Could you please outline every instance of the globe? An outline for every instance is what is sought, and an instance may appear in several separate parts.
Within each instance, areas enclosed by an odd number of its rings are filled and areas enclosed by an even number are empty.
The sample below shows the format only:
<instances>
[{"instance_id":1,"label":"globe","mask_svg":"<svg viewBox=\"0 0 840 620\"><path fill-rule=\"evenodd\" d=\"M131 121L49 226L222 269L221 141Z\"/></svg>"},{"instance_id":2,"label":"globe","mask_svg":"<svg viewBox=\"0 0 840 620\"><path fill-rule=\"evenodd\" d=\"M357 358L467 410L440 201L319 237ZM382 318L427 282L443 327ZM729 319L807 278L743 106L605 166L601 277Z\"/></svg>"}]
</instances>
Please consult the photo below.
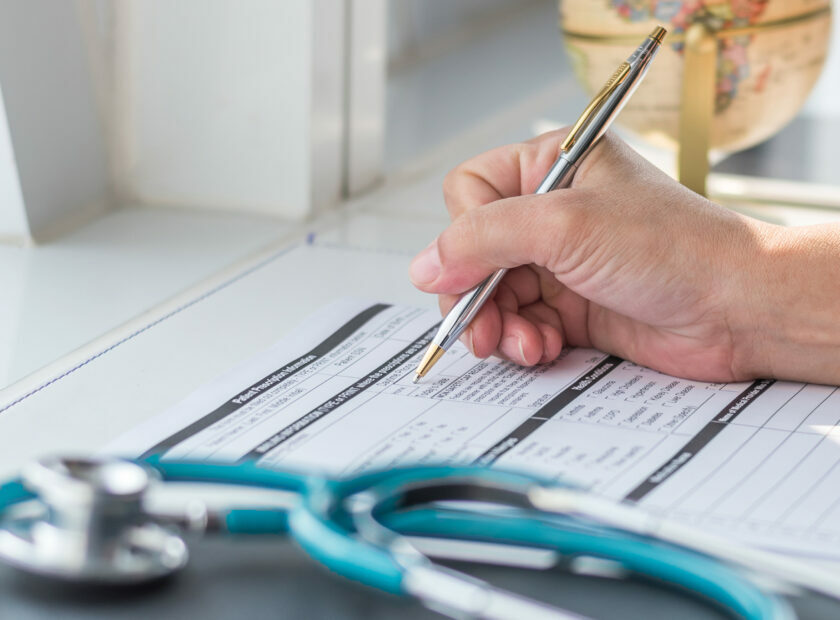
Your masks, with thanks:
<instances>
[{"instance_id":1,"label":"globe","mask_svg":"<svg viewBox=\"0 0 840 620\"><path fill-rule=\"evenodd\" d=\"M685 51L684 36L687 29L698 22L716 35L717 55L713 116L709 138L710 149L731 152L750 147L770 137L791 120L800 109L818 78L827 55L831 21L829 0L560 0L561 30L578 79L589 92L596 92L620 63L657 24L667 28L669 33L645 80L617 120L620 124L656 144L673 147L677 144Z\"/></svg>"}]
</instances>

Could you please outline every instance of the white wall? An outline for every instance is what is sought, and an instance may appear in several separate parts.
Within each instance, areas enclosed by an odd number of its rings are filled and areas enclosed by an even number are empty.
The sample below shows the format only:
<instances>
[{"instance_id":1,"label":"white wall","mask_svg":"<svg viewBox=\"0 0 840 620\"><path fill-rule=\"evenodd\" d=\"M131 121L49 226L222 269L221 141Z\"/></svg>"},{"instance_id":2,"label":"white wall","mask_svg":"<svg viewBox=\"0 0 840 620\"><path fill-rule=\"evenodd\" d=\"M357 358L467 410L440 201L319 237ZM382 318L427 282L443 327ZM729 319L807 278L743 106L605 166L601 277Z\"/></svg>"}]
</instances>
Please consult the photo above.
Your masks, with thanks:
<instances>
[{"instance_id":1,"label":"white wall","mask_svg":"<svg viewBox=\"0 0 840 620\"><path fill-rule=\"evenodd\" d=\"M227 210L243 209L298 219L339 200L342 170L344 0L251 0L247 3L224 0L127 0L115 5L116 158L119 187L124 199L148 204L208 207Z\"/></svg>"},{"instance_id":2,"label":"white wall","mask_svg":"<svg viewBox=\"0 0 840 620\"><path fill-rule=\"evenodd\" d=\"M107 206L133 204L256 212L300 220L338 203L343 196L365 190L381 178L384 117L385 0L178 0L73 0L0 0L0 77L9 121L0 128L0 199L0 238L56 232Z\"/></svg>"},{"instance_id":3,"label":"white wall","mask_svg":"<svg viewBox=\"0 0 840 620\"><path fill-rule=\"evenodd\" d=\"M533 0L430 0L389 0L389 5L387 42L389 63L398 64L423 51L424 47L435 43L448 36L456 36L460 33L473 27L475 23L495 14L513 10L528 4L533 4Z\"/></svg>"},{"instance_id":4,"label":"white wall","mask_svg":"<svg viewBox=\"0 0 840 620\"><path fill-rule=\"evenodd\" d=\"M96 104L82 34L75 3L46 0L0 0L0 82L11 144L13 148L21 195L25 203L29 231L36 236L46 233L89 212L102 210L109 199L109 181L104 135ZM9 221L7 212L2 218L9 230L20 229L20 221ZM7 154L2 156L7 162L3 175L10 175ZM2 193L14 192L6 182ZM4 141L0 134L0 152Z\"/></svg>"}]
</instances>

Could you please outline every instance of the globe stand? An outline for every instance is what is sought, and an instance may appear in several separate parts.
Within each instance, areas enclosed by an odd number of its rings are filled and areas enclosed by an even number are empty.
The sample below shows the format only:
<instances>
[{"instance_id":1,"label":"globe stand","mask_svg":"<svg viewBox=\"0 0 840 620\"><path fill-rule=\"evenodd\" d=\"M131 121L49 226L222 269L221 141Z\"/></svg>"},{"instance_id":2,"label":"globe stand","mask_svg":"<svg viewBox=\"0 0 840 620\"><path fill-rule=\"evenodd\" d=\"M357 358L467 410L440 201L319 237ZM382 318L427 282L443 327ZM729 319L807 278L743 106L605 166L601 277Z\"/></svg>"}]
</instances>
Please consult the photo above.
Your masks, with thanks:
<instances>
[{"instance_id":1,"label":"globe stand","mask_svg":"<svg viewBox=\"0 0 840 620\"><path fill-rule=\"evenodd\" d=\"M678 174L679 181L688 188L703 196L707 194L706 186L710 168L709 161L709 144L715 105L716 74L717 64L717 42L715 34L701 23L695 23L685 33L684 64L679 123Z\"/></svg>"}]
</instances>

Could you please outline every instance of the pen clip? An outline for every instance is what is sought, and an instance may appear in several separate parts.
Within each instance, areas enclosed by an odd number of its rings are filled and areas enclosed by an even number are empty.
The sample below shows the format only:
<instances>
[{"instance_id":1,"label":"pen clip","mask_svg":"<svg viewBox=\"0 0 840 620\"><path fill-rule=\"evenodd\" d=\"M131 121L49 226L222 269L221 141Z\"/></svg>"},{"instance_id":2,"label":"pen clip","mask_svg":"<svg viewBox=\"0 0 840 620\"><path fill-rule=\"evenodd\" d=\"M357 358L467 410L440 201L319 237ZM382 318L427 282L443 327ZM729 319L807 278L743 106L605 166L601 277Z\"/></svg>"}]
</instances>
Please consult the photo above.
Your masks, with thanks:
<instances>
[{"instance_id":1,"label":"pen clip","mask_svg":"<svg viewBox=\"0 0 840 620\"><path fill-rule=\"evenodd\" d=\"M594 97L575 124L561 145L562 151L568 151L575 143L580 133L586 126L598 110L609 97L624 80L631 70L631 65L624 61L616 70L601 90Z\"/></svg>"}]
</instances>

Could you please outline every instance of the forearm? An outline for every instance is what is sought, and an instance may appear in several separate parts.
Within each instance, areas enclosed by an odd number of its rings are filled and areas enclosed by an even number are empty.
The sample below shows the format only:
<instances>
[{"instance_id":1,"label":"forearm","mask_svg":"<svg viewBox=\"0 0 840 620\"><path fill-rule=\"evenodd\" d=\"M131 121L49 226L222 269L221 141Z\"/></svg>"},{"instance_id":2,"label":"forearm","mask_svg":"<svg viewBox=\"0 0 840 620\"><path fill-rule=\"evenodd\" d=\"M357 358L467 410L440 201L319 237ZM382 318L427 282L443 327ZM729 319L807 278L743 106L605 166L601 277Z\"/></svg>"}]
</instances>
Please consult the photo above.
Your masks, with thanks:
<instances>
[{"instance_id":1,"label":"forearm","mask_svg":"<svg viewBox=\"0 0 840 620\"><path fill-rule=\"evenodd\" d=\"M752 283L753 345L747 360L751 375L840 385L840 224L793 228L768 227L756 269L747 270L758 275Z\"/></svg>"}]
</instances>

